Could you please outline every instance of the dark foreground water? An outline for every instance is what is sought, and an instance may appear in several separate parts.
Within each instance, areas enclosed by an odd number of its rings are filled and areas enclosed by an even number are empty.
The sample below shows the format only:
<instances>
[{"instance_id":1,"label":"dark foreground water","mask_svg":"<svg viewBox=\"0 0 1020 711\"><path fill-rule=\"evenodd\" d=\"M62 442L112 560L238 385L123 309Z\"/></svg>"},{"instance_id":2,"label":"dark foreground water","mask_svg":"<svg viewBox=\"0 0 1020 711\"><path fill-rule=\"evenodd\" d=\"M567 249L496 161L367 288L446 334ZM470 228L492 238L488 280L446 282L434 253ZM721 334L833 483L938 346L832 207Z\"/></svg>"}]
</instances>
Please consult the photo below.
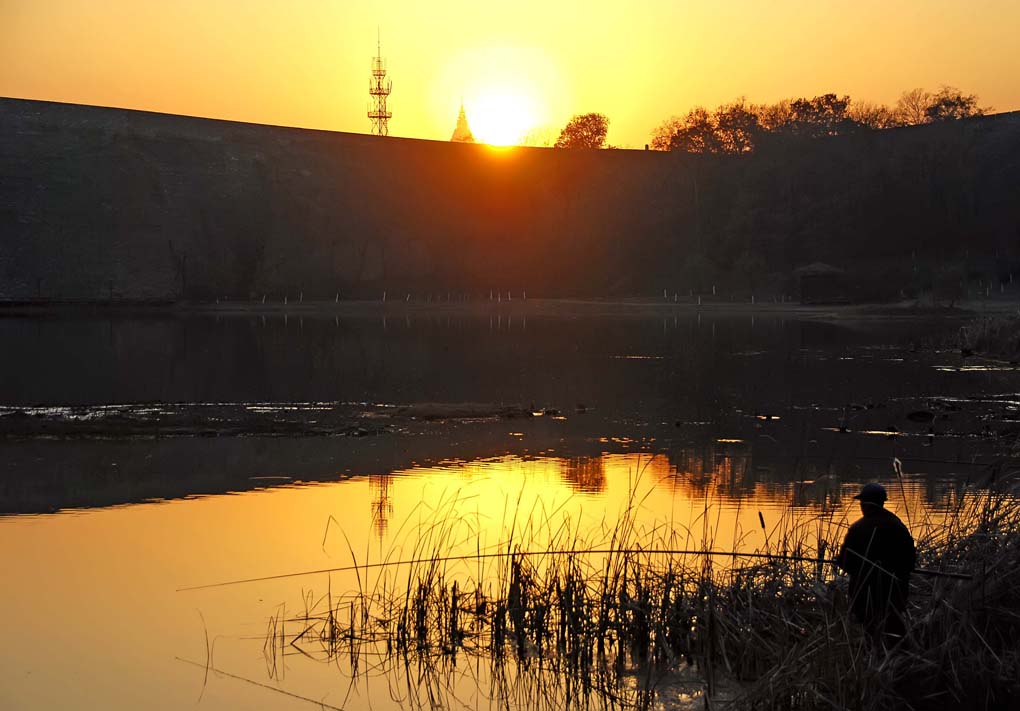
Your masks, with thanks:
<instances>
[{"instance_id":1,"label":"dark foreground water","mask_svg":"<svg viewBox=\"0 0 1020 711\"><path fill-rule=\"evenodd\" d=\"M0 708L303 708L313 703L348 709L535 706L495 681L483 659L463 659L437 676L371 659L321 662L306 650L266 651L267 623L278 613L379 579L340 572L181 592L178 588L418 555L420 550L454 552L540 547L563 529L594 546L605 541L621 512L636 501L639 526L687 545L760 550L776 526L842 525L856 517L850 497L863 480L888 482L893 510L932 517L957 502L963 490L1001 472L1020 428L1020 372L1008 365L968 360L926 346L947 327L908 321L827 321L770 314L528 315L520 311L475 315L442 312L369 316L274 315L0 318L0 416L100 422L119 413L173 409L216 420L222 408L314 421L336 411L361 422L358 436L187 436L103 435L71 436L59 427L45 437L8 436L0 441L0 601L7 641L0 652ZM522 405L537 416L441 419L399 415L398 405L467 403ZM664 707L681 706L691 690L679 685L659 698ZM893 458L901 460L905 477L895 478Z\"/></svg>"}]
</instances>

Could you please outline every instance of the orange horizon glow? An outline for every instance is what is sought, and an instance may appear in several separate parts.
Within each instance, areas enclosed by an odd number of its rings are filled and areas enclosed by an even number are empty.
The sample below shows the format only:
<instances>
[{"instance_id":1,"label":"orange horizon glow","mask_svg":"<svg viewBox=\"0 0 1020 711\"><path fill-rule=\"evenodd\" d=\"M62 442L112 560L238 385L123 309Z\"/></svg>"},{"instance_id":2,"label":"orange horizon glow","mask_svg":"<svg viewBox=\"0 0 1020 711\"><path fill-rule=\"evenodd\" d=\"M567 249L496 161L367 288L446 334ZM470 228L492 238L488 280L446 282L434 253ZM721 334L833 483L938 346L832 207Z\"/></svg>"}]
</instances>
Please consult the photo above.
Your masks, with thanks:
<instances>
[{"instance_id":1,"label":"orange horizon glow","mask_svg":"<svg viewBox=\"0 0 1020 711\"><path fill-rule=\"evenodd\" d=\"M658 124L699 104L711 108L742 96L754 104L833 92L864 101L893 104L902 92L919 86L933 91L945 84L979 96L980 104L999 112L1020 109L1020 53L1015 52L1013 29L1020 25L1020 4L1003 0L953 1L906 0L892 5L871 0L841 6L797 0L676 3L668 0L638 0L632 3L545 3L523 0L513 6L442 2L423 5L402 0L356 3L309 0L282 5L225 0L132 1L10 0L0 8L0 96L111 106L279 125L367 133L368 73L379 27L392 85L390 135L446 141L454 129L461 96L477 140L498 145L516 143L534 131L554 139L572 115L597 111L610 117L609 143L623 147L642 148Z\"/></svg>"}]
</instances>

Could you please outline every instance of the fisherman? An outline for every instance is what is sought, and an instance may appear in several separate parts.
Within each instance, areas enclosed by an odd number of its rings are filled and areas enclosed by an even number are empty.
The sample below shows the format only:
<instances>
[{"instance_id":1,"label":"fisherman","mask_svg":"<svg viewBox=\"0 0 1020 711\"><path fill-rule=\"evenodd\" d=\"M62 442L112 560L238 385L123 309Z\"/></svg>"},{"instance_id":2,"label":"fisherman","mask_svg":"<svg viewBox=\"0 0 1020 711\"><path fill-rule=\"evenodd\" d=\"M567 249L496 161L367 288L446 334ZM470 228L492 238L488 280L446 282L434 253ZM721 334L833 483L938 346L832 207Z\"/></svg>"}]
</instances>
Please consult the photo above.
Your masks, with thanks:
<instances>
[{"instance_id":1,"label":"fisherman","mask_svg":"<svg viewBox=\"0 0 1020 711\"><path fill-rule=\"evenodd\" d=\"M909 586L909 577L916 563L916 554L914 542L907 528L897 516L883 507L887 497L885 488L877 483L867 483L854 498L859 500L863 517L850 526L835 564L849 575L850 610L872 636L878 640L882 634L892 643L899 641L906 633L905 615Z\"/></svg>"}]
</instances>

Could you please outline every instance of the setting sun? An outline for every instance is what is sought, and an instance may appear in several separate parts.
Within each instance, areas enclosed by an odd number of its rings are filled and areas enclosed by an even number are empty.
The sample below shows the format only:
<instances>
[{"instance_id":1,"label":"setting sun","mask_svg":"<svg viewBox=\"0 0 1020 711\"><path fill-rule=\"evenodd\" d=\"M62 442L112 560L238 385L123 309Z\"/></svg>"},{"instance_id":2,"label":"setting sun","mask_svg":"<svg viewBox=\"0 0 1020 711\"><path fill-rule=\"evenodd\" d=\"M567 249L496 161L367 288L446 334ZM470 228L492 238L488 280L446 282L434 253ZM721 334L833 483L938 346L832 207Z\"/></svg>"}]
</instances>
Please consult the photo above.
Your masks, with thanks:
<instances>
[{"instance_id":1,"label":"setting sun","mask_svg":"<svg viewBox=\"0 0 1020 711\"><path fill-rule=\"evenodd\" d=\"M466 103L467 114L477 141L483 143L494 145L510 145L518 143L536 123L536 114L533 102L525 96L505 90L494 90Z\"/></svg>"}]
</instances>

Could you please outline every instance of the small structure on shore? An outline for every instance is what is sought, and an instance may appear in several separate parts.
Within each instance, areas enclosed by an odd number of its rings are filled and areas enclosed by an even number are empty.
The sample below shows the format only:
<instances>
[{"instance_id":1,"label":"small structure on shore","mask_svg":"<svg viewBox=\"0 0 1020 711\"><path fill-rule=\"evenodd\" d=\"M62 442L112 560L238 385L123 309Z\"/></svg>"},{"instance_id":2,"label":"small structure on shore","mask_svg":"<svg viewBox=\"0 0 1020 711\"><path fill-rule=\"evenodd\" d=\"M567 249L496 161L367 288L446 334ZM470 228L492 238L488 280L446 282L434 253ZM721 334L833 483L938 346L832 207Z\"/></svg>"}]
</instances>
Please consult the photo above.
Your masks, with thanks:
<instances>
[{"instance_id":1,"label":"small structure on shore","mask_svg":"<svg viewBox=\"0 0 1020 711\"><path fill-rule=\"evenodd\" d=\"M844 304L851 302L849 284L844 270L822 262L816 262L799 268L794 271L799 299L802 304Z\"/></svg>"}]
</instances>

